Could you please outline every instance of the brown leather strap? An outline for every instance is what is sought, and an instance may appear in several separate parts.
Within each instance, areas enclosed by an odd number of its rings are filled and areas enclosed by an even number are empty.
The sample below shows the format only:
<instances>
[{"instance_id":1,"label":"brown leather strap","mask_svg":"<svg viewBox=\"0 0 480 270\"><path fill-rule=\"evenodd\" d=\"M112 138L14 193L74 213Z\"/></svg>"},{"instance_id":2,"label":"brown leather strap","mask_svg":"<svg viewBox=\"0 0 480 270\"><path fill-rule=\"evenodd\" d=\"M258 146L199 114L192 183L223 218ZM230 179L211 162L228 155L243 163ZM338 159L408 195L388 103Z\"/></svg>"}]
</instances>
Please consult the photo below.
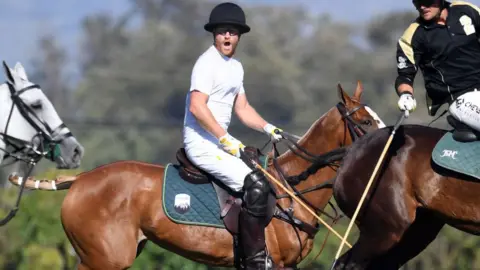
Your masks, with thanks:
<instances>
[{"instance_id":1,"label":"brown leather strap","mask_svg":"<svg viewBox=\"0 0 480 270\"><path fill-rule=\"evenodd\" d=\"M281 211L277 208L276 208L274 216L275 217L288 223L298 228L307 234L309 238L314 239L316 234L319 230L319 226L318 225L315 227L302 221L297 218L293 216L291 216L282 211Z\"/></svg>"}]
</instances>

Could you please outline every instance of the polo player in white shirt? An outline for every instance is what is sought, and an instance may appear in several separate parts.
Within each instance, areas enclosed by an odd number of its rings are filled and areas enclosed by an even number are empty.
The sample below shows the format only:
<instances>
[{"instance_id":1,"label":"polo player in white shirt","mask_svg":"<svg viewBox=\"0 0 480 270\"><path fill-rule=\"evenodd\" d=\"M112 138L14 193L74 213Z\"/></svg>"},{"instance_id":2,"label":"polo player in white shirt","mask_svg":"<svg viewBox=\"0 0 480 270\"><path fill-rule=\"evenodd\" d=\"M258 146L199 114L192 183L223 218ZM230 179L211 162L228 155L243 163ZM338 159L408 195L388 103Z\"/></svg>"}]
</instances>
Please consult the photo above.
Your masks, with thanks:
<instances>
[{"instance_id":1,"label":"polo player in white shirt","mask_svg":"<svg viewBox=\"0 0 480 270\"><path fill-rule=\"evenodd\" d=\"M228 2L217 5L211 12L209 22L203 27L207 31L213 33L214 43L197 60L192 70L190 90L186 99L183 139L184 147L188 158L198 167L214 176L234 191L244 192L242 208L240 216L240 237L241 247L245 256L244 261L246 269L272 269L273 263L266 249L265 236L265 228L272 218L267 215L267 202L272 199L271 187L264 174L257 169L253 170L240 159L240 150L245 147L241 142L228 133L229 126L233 109L243 124L251 128L269 135L274 142L278 141L282 137L275 132L280 129L265 121L248 102L243 84L244 74L242 64L233 57L241 35L250 31L250 27L246 23L245 15L242 9L238 5Z\"/></svg>"}]
</instances>

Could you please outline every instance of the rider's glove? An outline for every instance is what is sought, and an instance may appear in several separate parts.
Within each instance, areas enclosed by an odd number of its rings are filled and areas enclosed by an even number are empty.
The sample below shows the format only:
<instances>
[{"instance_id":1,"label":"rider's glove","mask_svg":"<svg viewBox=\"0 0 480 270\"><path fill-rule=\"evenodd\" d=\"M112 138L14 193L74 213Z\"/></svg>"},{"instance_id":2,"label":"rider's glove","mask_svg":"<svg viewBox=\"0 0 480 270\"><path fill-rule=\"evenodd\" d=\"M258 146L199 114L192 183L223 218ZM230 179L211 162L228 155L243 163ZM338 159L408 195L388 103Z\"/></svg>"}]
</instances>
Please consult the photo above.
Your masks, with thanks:
<instances>
[{"instance_id":1,"label":"rider's glove","mask_svg":"<svg viewBox=\"0 0 480 270\"><path fill-rule=\"evenodd\" d=\"M240 158L240 150L243 150L245 147L240 141L236 139L232 136L230 134L226 133L225 135L219 138L219 142L224 150L232 155L237 157Z\"/></svg>"},{"instance_id":2,"label":"rider's glove","mask_svg":"<svg viewBox=\"0 0 480 270\"><path fill-rule=\"evenodd\" d=\"M414 111L416 107L416 101L414 97L411 93L405 93L401 94L399 99L398 101L398 105L399 109L403 111L407 110L410 112Z\"/></svg>"},{"instance_id":3,"label":"rider's glove","mask_svg":"<svg viewBox=\"0 0 480 270\"><path fill-rule=\"evenodd\" d=\"M263 128L263 129L271 138L272 142L276 142L275 143L281 140L282 138L280 132L284 130L278 128L273 125L269 124L266 124Z\"/></svg>"}]
</instances>

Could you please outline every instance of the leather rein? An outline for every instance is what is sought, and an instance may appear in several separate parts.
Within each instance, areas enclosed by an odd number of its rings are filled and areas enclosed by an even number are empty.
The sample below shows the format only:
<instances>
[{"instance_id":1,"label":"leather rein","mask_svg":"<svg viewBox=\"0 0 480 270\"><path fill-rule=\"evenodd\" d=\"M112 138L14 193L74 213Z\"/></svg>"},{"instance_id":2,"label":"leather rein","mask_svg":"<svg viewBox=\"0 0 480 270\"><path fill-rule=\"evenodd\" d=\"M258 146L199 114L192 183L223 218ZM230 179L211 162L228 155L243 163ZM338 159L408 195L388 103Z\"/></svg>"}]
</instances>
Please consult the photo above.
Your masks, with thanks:
<instances>
[{"instance_id":1,"label":"leather rein","mask_svg":"<svg viewBox=\"0 0 480 270\"><path fill-rule=\"evenodd\" d=\"M304 194L319 190L325 188L332 188L335 177L320 184L299 191L295 186L308 179L308 177L314 174L320 169L329 166L332 170L336 171L339 166L338 161L342 160L346 153L348 147L342 146L346 144L347 130L354 142L367 133L352 117L353 114L367 105L362 104L349 111L343 103L339 102L336 106L340 113L345 126L345 133L343 142L341 147L320 155L315 155L299 145L293 135L281 131L282 138L280 142L284 142L291 152L305 160L309 161L312 164L300 174L289 176L284 173L278 162L279 153L277 147L277 143L272 143L272 148L274 155L272 162L284 186L292 190L296 196L308 205L311 209L328 217L335 223L344 216L338 214L337 210L329 199L328 203L335 212L335 216L332 216L321 209L315 206L305 198ZM277 204L274 215L275 217L292 225L300 243L300 250L303 250L302 244L297 228L306 233L310 239L314 238L319 229L319 224L313 226L299 219L294 216L293 199L287 194L281 194L276 196L277 200L287 198L291 201L289 206L286 210Z\"/></svg>"}]
</instances>

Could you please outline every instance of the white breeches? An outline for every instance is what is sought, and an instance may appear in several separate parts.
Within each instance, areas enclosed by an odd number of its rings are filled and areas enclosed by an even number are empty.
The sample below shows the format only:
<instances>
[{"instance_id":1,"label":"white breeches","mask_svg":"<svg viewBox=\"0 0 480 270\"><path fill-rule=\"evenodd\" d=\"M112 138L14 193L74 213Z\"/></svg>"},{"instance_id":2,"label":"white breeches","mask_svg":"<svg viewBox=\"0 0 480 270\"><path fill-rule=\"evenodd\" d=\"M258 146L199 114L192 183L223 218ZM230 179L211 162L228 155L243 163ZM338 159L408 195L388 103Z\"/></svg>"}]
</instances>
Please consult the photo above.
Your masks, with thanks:
<instances>
[{"instance_id":1,"label":"white breeches","mask_svg":"<svg viewBox=\"0 0 480 270\"><path fill-rule=\"evenodd\" d=\"M458 97L455 102L450 105L449 110L450 114L459 121L480 132L480 91L476 90L471 92L466 93Z\"/></svg>"},{"instance_id":2,"label":"white breeches","mask_svg":"<svg viewBox=\"0 0 480 270\"><path fill-rule=\"evenodd\" d=\"M238 192L243 188L244 180L247 174L249 174L252 170L239 158L235 157L212 144L208 143L206 145L191 147L185 146L186 153L190 161L203 170L209 173L221 181L227 186L233 190Z\"/></svg>"}]
</instances>

